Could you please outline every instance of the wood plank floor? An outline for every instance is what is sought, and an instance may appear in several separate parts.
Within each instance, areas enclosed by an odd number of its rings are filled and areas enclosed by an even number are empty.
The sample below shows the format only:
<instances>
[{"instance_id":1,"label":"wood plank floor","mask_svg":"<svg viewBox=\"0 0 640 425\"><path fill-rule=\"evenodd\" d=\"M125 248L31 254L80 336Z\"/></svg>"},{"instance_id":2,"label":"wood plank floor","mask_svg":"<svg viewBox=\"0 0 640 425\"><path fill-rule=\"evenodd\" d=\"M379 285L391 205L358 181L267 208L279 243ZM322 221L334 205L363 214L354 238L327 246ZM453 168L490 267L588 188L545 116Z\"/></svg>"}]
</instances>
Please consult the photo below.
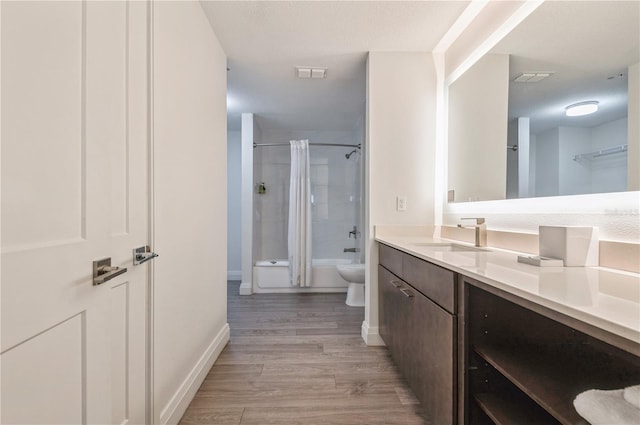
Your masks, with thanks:
<instances>
[{"instance_id":1,"label":"wood plank floor","mask_svg":"<svg viewBox=\"0 0 640 425\"><path fill-rule=\"evenodd\" d=\"M263 424L315 424L338 425L377 424L423 424L421 407L399 374L385 347L367 347L359 336L365 309L345 306L345 294L263 294L248 296L238 296L239 282L228 282L228 321L231 328L231 340L216 362L181 420L181 425L222 424L228 425Z\"/></svg>"}]
</instances>

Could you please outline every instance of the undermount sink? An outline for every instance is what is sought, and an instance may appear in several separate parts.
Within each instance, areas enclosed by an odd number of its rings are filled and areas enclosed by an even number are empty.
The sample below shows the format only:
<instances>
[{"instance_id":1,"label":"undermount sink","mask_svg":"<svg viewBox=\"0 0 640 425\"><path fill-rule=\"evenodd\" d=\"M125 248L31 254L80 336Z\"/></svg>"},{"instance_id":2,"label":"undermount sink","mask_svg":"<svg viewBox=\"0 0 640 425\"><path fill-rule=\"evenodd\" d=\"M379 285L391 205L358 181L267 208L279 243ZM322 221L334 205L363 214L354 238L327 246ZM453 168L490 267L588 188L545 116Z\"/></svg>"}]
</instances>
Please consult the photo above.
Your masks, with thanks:
<instances>
[{"instance_id":1,"label":"undermount sink","mask_svg":"<svg viewBox=\"0 0 640 425\"><path fill-rule=\"evenodd\" d=\"M427 249L432 251L443 252L483 252L488 251L485 249L471 246L463 245L452 243L413 243L413 245Z\"/></svg>"}]
</instances>

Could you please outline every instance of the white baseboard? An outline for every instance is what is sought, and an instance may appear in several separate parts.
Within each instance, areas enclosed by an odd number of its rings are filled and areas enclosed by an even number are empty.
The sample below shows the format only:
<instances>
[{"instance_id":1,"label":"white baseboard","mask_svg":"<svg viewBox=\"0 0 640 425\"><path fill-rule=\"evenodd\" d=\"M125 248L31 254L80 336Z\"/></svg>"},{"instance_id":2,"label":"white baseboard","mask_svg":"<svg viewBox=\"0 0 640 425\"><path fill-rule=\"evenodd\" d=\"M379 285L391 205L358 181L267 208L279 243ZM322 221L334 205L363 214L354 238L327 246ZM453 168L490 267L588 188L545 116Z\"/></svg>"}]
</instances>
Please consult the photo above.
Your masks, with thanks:
<instances>
[{"instance_id":1,"label":"white baseboard","mask_svg":"<svg viewBox=\"0 0 640 425\"><path fill-rule=\"evenodd\" d=\"M386 345L380 336L378 327L370 327L366 321L363 321L361 329L361 335L365 343L369 346L384 346Z\"/></svg>"},{"instance_id":2,"label":"white baseboard","mask_svg":"<svg viewBox=\"0 0 640 425\"><path fill-rule=\"evenodd\" d=\"M238 280L242 280L242 272L240 271L236 271L228 270L227 273L227 280L232 280L236 281Z\"/></svg>"},{"instance_id":3,"label":"white baseboard","mask_svg":"<svg viewBox=\"0 0 640 425\"><path fill-rule=\"evenodd\" d=\"M252 295L252 283L243 281L240 286L239 291L239 295Z\"/></svg>"},{"instance_id":4,"label":"white baseboard","mask_svg":"<svg viewBox=\"0 0 640 425\"><path fill-rule=\"evenodd\" d=\"M211 368L230 339L230 329L228 323L226 323L210 344L169 402L165 408L160 412L159 424L178 424L203 381Z\"/></svg>"},{"instance_id":5,"label":"white baseboard","mask_svg":"<svg viewBox=\"0 0 640 425\"><path fill-rule=\"evenodd\" d=\"M348 288L346 287L306 287L302 288L298 287L266 288L260 288L259 286L255 288L254 293L259 294L282 293L346 293Z\"/></svg>"}]
</instances>

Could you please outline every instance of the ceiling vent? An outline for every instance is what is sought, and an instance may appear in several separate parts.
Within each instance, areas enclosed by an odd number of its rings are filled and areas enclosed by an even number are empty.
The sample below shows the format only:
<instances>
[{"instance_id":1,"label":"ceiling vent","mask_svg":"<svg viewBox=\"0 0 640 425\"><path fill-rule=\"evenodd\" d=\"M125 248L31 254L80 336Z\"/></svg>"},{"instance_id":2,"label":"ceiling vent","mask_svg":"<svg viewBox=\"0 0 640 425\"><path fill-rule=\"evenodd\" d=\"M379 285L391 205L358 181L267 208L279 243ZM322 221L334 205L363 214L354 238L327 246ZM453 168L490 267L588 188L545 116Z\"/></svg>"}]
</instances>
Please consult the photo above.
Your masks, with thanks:
<instances>
[{"instance_id":1,"label":"ceiling vent","mask_svg":"<svg viewBox=\"0 0 640 425\"><path fill-rule=\"evenodd\" d=\"M553 72L530 72L526 73L521 74L512 81L522 83L533 83L538 82L550 76Z\"/></svg>"},{"instance_id":2,"label":"ceiling vent","mask_svg":"<svg viewBox=\"0 0 640 425\"><path fill-rule=\"evenodd\" d=\"M296 69L296 74L297 78L308 79L310 78L315 79L321 79L326 78L326 74L327 68L325 67L314 67L302 66L298 66L294 69Z\"/></svg>"}]
</instances>

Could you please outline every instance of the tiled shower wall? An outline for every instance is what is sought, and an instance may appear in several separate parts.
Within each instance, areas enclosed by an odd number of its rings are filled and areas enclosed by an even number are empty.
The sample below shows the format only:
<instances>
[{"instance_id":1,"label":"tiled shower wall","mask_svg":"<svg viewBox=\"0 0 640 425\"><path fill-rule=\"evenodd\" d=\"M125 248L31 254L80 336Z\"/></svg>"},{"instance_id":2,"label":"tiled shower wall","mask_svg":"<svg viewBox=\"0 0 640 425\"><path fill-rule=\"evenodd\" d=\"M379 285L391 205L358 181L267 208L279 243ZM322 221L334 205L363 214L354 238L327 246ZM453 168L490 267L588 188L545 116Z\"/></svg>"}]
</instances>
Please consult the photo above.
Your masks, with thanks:
<instances>
[{"instance_id":1,"label":"tiled shower wall","mask_svg":"<svg viewBox=\"0 0 640 425\"><path fill-rule=\"evenodd\" d=\"M360 262L360 253L345 253L344 248L361 248L361 233L357 239L348 234L355 225L360 233L362 226L361 202L362 190L361 156L358 152L346 160L345 155L354 149L351 148L310 146L312 208L312 258L342 258ZM284 259L288 257L287 251L290 163L290 146L272 146L254 148L254 245L255 260ZM262 132L262 139L256 143L282 143L294 139L308 139L313 143L361 144L358 132L324 132ZM263 181L267 192L259 195L257 185Z\"/></svg>"}]
</instances>

